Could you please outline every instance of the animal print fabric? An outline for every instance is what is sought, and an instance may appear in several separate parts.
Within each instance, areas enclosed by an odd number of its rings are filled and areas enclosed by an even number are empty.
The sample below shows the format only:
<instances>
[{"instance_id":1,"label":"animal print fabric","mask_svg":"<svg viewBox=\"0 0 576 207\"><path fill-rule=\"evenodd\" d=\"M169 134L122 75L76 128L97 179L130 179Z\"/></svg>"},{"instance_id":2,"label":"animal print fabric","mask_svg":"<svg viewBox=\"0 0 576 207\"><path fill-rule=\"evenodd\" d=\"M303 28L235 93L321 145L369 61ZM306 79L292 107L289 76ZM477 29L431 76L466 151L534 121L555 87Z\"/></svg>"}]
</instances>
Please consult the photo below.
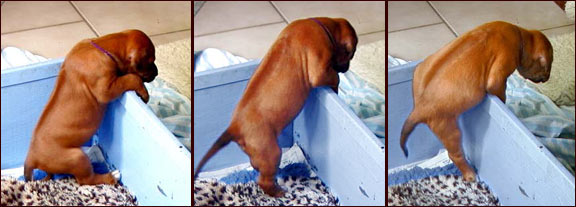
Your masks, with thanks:
<instances>
[{"instance_id":1,"label":"animal print fabric","mask_svg":"<svg viewBox=\"0 0 576 207\"><path fill-rule=\"evenodd\" d=\"M326 186L316 177L309 178L305 177L295 177L289 176L287 177L278 179L278 183L286 192L285 196L280 198L274 198L266 195L258 185L254 182L234 184L227 185L224 183L213 180L196 180L194 184L194 206L218 206L222 205L229 206L333 206L338 205L338 200L334 196L330 194Z\"/></svg>"},{"instance_id":2,"label":"animal print fabric","mask_svg":"<svg viewBox=\"0 0 576 207\"><path fill-rule=\"evenodd\" d=\"M126 188L118 184L114 185L86 185L80 186L74 178L69 178L57 180L43 181L38 180L29 182L19 181L12 177L3 176L1 179L1 206L93 206L133 206L137 205L136 198L130 194Z\"/></svg>"},{"instance_id":3,"label":"animal print fabric","mask_svg":"<svg viewBox=\"0 0 576 207\"><path fill-rule=\"evenodd\" d=\"M418 180L413 180L406 183L388 187L388 205L391 206L496 206L500 205L498 200L490 191L485 184L477 182L467 182L463 180L461 176L451 175L443 175L430 177Z\"/></svg>"}]
</instances>

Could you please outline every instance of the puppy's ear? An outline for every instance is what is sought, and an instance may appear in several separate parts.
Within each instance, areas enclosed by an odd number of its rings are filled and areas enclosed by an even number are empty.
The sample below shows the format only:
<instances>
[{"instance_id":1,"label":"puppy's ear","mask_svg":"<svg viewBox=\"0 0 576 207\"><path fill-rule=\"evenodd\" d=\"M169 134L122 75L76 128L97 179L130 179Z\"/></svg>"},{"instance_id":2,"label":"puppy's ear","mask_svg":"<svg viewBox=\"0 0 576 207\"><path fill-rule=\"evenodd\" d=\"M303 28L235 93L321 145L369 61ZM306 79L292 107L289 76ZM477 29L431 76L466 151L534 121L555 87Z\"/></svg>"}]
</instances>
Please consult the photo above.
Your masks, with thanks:
<instances>
[{"instance_id":1,"label":"puppy's ear","mask_svg":"<svg viewBox=\"0 0 576 207\"><path fill-rule=\"evenodd\" d=\"M539 55L538 60L540 64L541 67L543 67L547 66L547 62L544 56L543 55Z\"/></svg>"},{"instance_id":2,"label":"puppy's ear","mask_svg":"<svg viewBox=\"0 0 576 207\"><path fill-rule=\"evenodd\" d=\"M540 55L539 54L538 61L540 65L540 67L544 69L544 71L549 72L551 68L551 60L548 60L544 55Z\"/></svg>"}]
</instances>

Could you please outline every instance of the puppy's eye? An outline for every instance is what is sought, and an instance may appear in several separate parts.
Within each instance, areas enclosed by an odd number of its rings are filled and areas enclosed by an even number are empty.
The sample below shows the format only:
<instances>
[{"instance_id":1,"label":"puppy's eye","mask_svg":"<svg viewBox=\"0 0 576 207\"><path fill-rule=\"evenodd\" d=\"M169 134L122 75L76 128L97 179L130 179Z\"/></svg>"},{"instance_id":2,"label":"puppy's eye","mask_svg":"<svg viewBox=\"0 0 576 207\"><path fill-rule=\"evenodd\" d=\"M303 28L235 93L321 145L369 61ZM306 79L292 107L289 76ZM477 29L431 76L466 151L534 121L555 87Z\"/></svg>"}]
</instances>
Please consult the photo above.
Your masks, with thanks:
<instances>
[{"instance_id":1,"label":"puppy's eye","mask_svg":"<svg viewBox=\"0 0 576 207\"><path fill-rule=\"evenodd\" d=\"M342 48L343 55L344 53L347 57L350 53L350 50L347 48Z\"/></svg>"},{"instance_id":2,"label":"puppy's eye","mask_svg":"<svg viewBox=\"0 0 576 207\"><path fill-rule=\"evenodd\" d=\"M354 53L354 51L347 51L346 55L351 58L353 57Z\"/></svg>"}]
</instances>

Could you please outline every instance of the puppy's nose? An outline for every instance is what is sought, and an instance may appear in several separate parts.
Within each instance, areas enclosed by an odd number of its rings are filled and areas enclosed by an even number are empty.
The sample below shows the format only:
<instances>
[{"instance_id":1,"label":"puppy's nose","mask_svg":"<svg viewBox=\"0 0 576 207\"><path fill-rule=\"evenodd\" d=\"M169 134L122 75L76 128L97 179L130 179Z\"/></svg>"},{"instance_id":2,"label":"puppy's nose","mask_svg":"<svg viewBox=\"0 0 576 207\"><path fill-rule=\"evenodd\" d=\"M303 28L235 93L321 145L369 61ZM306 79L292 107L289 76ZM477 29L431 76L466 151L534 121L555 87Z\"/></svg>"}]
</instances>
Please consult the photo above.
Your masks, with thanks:
<instances>
[{"instance_id":1,"label":"puppy's nose","mask_svg":"<svg viewBox=\"0 0 576 207\"><path fill-rule=\"evenodd\" d=\"M537 83L541 83L545 82L550 78L546 77L540 77L538 78L533 80L533 82Z\"/></svg>"},{"instance_id":2,"label":"puppy's nose","mask_svg":"<svg viewBox=\"0 0 576 207\"><path fill-rule=\"evenodd\" d=\"M152 64L150 67L149 71L145 75L143 78L144 83L145 82L149 82L153 81L158 74L158 72L157 68L155 64Z\"/></svg>"},{"instance_id":3,"label":"puppy's nose","mask_svg":"<svg viewBox=\"0 0 576 207\"><path fill-rule=\"evenodd\" d=\"M155 79L156 75L151 75L147 76L143 77L142 81L143 80L145 82L151 82Z\"/></svg>"},{"instance_id":4,"label":"puppy's nose","mask_svg":"<svg viewBox=\"0 0 576 207\"><path fill-rule=\"evenodd\" d=\"M337 72L341 72L342 73L347 72L347 71L349 68L349 63L344 63L346 64L337 64L333 66L334 68Z\"/></svg>"}]
</instances>

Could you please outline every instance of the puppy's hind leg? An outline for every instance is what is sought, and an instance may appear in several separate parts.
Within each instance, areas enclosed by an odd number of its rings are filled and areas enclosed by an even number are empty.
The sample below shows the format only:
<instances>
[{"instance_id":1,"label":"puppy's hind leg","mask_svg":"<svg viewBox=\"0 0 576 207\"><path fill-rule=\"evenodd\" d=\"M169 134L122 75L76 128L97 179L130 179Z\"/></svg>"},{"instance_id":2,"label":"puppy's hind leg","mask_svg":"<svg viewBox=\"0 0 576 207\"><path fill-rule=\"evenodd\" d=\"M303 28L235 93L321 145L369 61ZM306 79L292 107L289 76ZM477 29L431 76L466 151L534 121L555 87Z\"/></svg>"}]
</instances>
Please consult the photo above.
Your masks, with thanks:
<instances>
[{"instance_id":1,"label":"puppy's hind leg","mask_svg":"<svg viewBox=\"0 0 576 207\"><path fill-rule=\"evenodd\" d=\"M281 150L277 142L277 139L274 133L258 133L259 139L252 138L246 141L246 146L245 150L250 157L252 166L260 173L258 180L258 184L266 194L276 197L281 197L284 195L284 191L276 182L276 173L278 169L281 157Z\"/></svg>"},{"instance_id":2,"label":"puppy's hind leg","mask_svg":"<svg viewBox=\"0 0 576 207\"><path fill-rule=\"evenodd\" d=\"M31 164L33 163L32 159L33 160L30 156L31 155L28 155L25 161L24 166L24 173L25 181L32 181L33 177L33 171L35 168L35 164Z\"/></svg>"},{"instance_id":3,"label":"puppy's hind leg","mask_svg":"<svg viewBox=\"0 0 576 207\"><path fill-rule=\"evenodd\" d=\"M92 165L87 155L79 148L75 148L71 149L66 149L66 156L70 156L66 166L69 172L74 175L77 181L81 185L85 185L108 184L116 184L117 180L110 172L105 174L98 174L94 173Z\"/></svg>"},{"instance_id":4,"label":"puppy's hind leg","mask_svg":"<svg viewBox=\"0 0 576 207\"><path fill-rule=\"evenodd\" d=\"M33 177L33 171L36 167L36 160L29 154L26 159L25 161L24 168L24 173L25 181L32 181ZM41 180L44 181L48 181L52 179L53 175L52 173L46 172L46 176Z\"/></svg>"},{"instance_id":5,"label":"puppy's hind leg","mask_svg":"<svg viewBox=\"0 0 576 207\"><path fill-rule=\"evenodd\" d=\"M257 163L260 174L258 181L258 185L259 184L266 194L276 197L281 197L284 195L284 191L281 187L277 185L275 176L279 166L281 154L281 151L277 143L273 146L270 146L270 149L261 152L258 157L260 163Z\"/></svg>"},{"instance_id":6,"label":"puppy's hind leg","mask_svg":"<svg viewBox=\"0 0 576 207\"><path fill-rule=\"evenodd\" d=\"M448 151L449 157L459 169L463 173L464 180L469 181L475 181L476 175L474 171L467 162L463 153L461 145L461 132L458 126L457 119L458 116L448 117L434 118L429 120L428 124L432 130L440 140Z\"/></svg>"}]
</instances>

